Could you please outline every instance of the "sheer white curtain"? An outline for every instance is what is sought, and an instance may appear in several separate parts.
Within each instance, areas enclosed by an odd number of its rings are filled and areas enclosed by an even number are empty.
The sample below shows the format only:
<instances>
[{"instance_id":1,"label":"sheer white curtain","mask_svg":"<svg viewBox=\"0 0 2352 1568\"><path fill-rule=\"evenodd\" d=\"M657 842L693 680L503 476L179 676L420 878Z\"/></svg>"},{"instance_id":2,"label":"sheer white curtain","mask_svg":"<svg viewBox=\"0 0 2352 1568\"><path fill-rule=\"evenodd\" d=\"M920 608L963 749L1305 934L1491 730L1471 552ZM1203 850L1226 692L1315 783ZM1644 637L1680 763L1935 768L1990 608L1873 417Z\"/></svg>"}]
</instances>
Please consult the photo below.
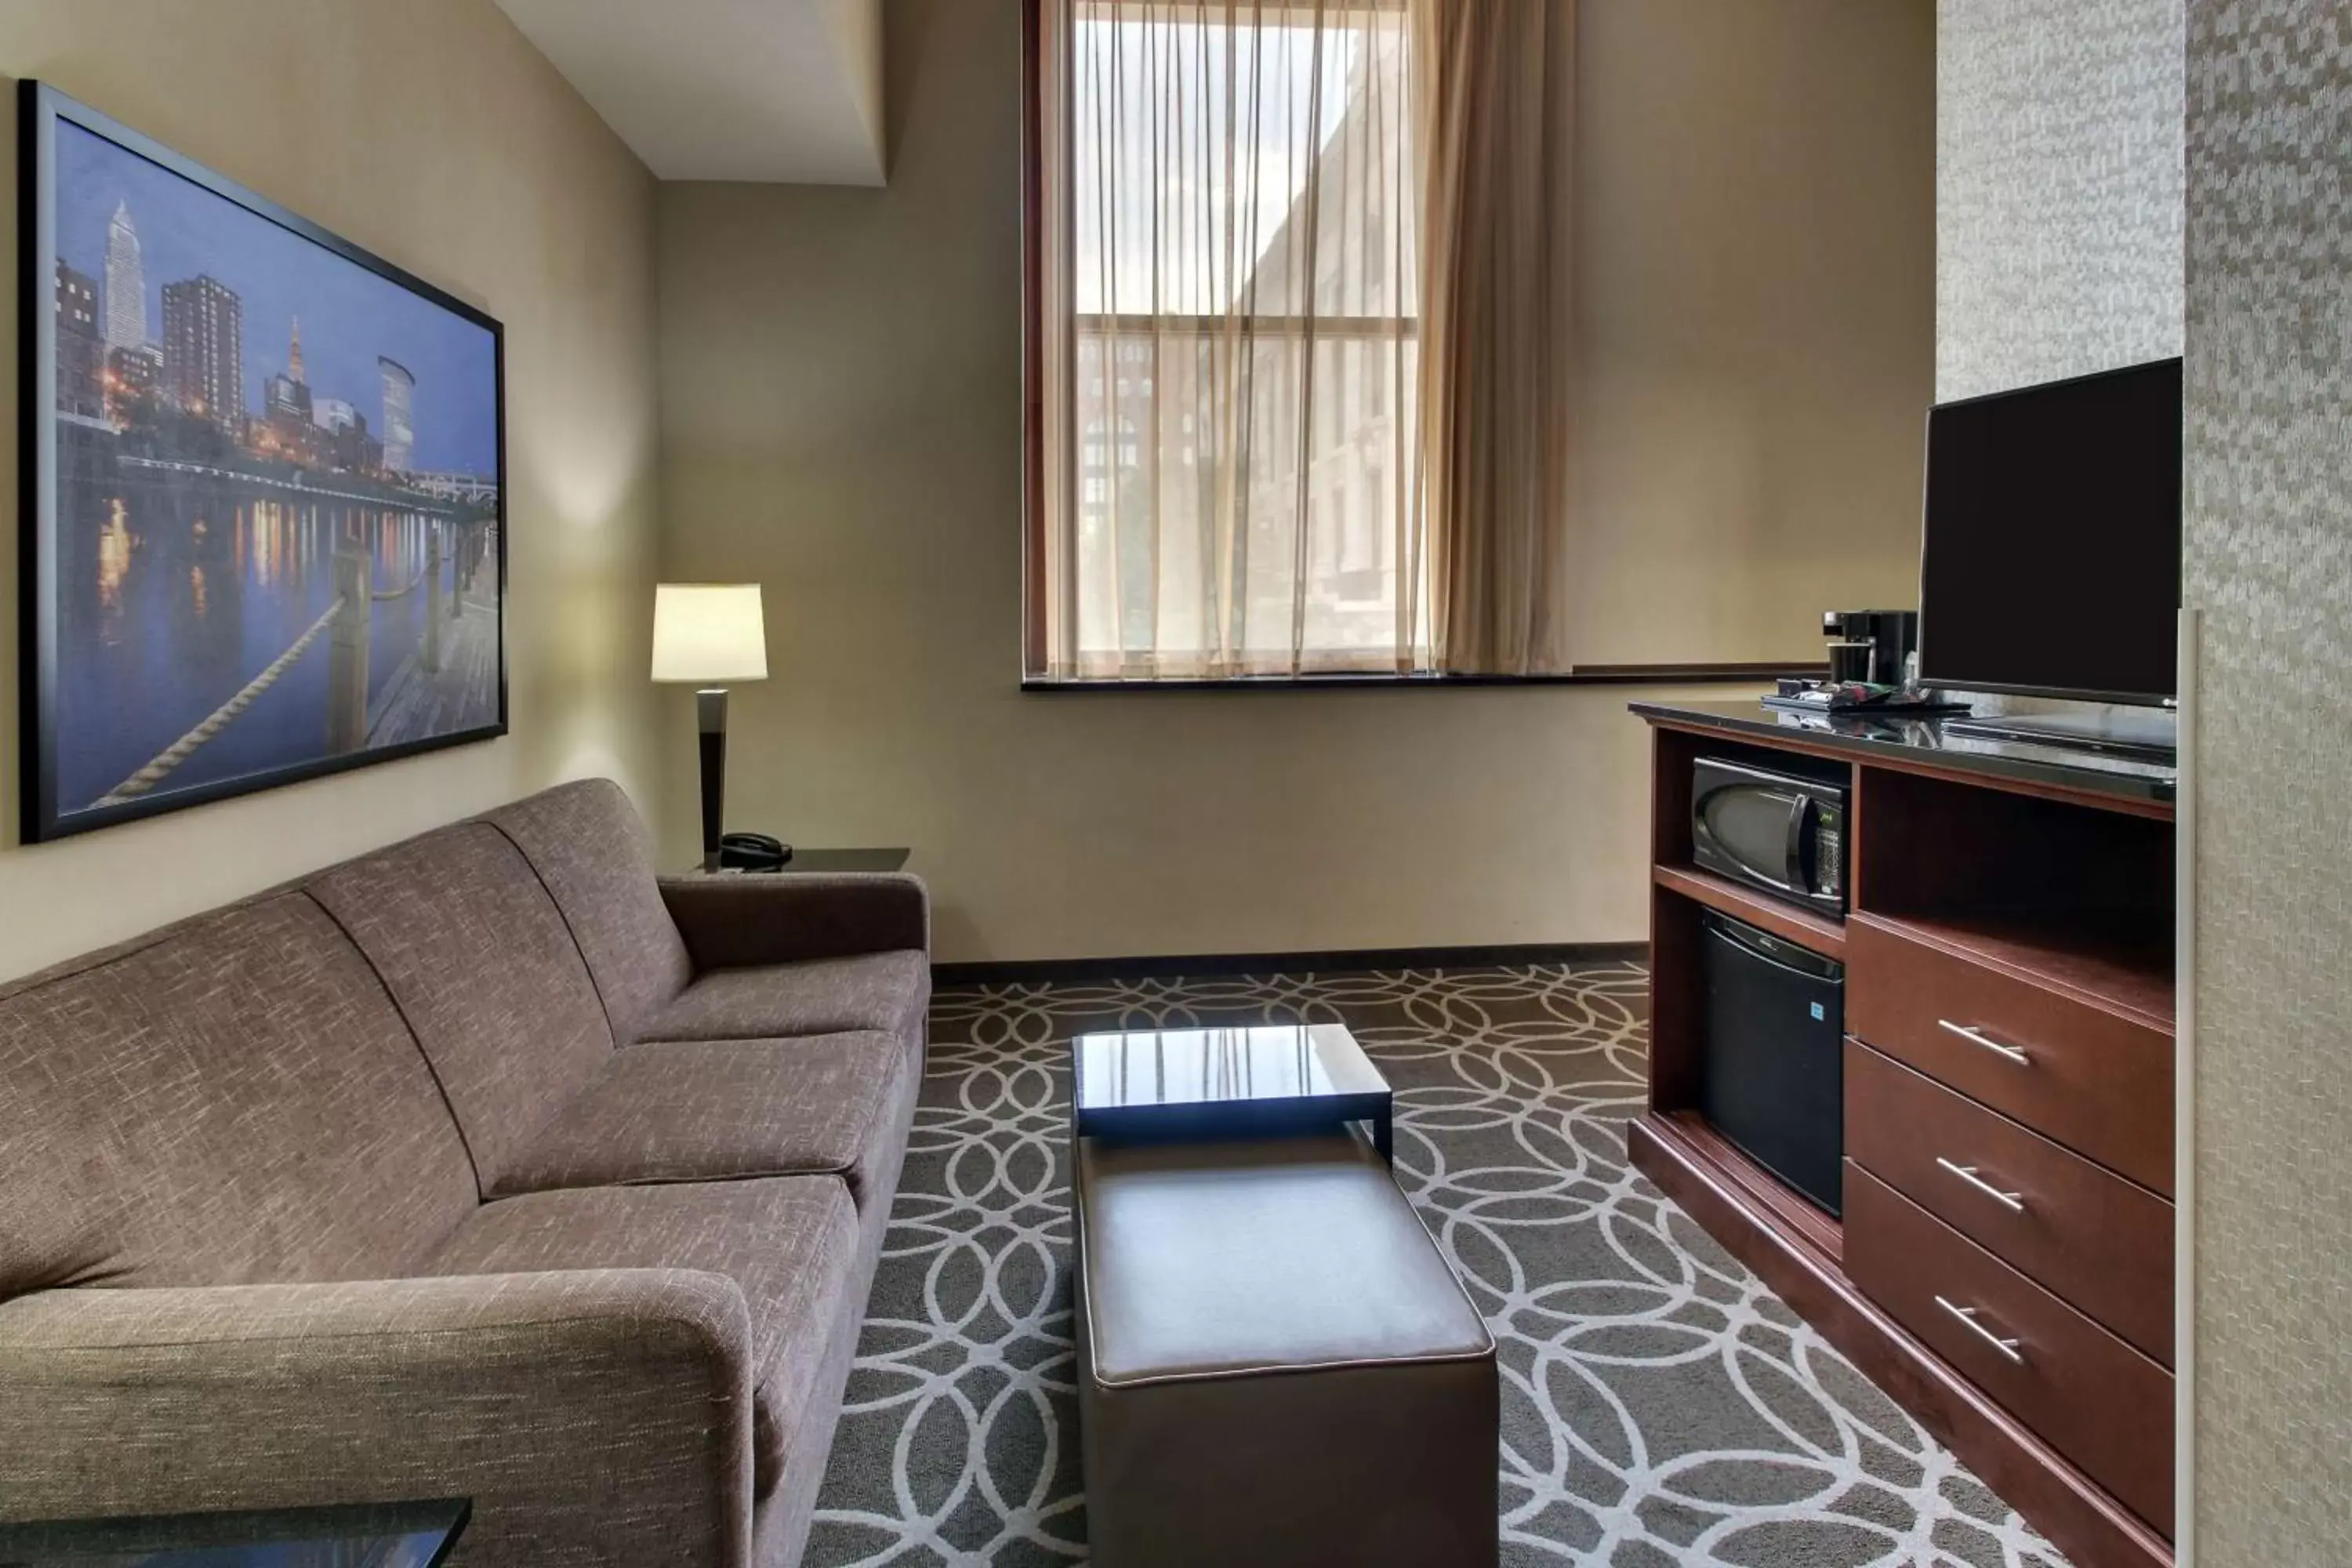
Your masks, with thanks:
<instances>
[{"instance_id":1,"label":"sheer white curtain","mask_svg":"<svg viewBox=\"0 0 2352 1568\"><path fill-rule=\"evenodd\" d=\"M1421 182L1413 120L1413 31L1401 0L1045 0L1041 68L1042 521L1032 673L1062 678L1208 678L1423 670L1431 662L1417 335Z\"/></svg>"}]
</instances>

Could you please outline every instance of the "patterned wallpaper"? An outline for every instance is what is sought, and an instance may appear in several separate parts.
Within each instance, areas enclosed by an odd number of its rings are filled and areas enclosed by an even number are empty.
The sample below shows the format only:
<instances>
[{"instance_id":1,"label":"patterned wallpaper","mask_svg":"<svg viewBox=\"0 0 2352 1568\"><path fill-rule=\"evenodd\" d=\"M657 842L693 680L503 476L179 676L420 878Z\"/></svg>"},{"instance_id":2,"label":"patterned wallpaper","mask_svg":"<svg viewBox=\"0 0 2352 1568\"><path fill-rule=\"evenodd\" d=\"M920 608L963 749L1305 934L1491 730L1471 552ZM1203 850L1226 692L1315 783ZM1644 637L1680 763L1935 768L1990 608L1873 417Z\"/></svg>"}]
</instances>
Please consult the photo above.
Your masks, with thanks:
<instances>
[{"instance_id":1,"label":"patterned wallpaper","mask_svg":"<svg viewBox=\"0 0 2352 1568\"><path fill-rule=\"evenodd\" d=\"M1946 401L2173 355L2181 353L2181 0L1938 0L1937 397Z\"/></svg>"},{"instance_id":2,"label":"patterned wallpaper","mask_svg":"<svg viewBox=\"0 0 2352 1568\"><path fill-rule=\"evenodd\" d=\"M2182 352L2182 0L1937 0L1937 399L1967 397L2177 355ZM1979 712L2082 710L2083 704L1960 690Z\"/></svg>"},{"instance_id":3,"label":"patterned wallpaper","mask_svg":"<svg viewBox=\"0 0 2352 1568\"><path fill-rule=\"evenodd\" d=\"M2185 596L2202 611L2198 892L2198 1561L2201 1568L2352 1564L2352 838L2342 819L2352 773L2352 5L2344 0L1939 0L1938 396L1963 396L2187 351L2189 388Z\"/></svg>"},{"instance_id":4,"label":"patterned wallpaper","mask_svg":"<svg viewBox=\"0 0 2352 1568\"><path fill-rule=\"evenodd\" d=\"M2198 1500L2200 1568L2352 1563L2352 839L2345 820L2352 774L2352 6L2344 0L2190 0L2188 58L2188 599L2202 610L2198 894Z\"/></svg>"}]
</instances>

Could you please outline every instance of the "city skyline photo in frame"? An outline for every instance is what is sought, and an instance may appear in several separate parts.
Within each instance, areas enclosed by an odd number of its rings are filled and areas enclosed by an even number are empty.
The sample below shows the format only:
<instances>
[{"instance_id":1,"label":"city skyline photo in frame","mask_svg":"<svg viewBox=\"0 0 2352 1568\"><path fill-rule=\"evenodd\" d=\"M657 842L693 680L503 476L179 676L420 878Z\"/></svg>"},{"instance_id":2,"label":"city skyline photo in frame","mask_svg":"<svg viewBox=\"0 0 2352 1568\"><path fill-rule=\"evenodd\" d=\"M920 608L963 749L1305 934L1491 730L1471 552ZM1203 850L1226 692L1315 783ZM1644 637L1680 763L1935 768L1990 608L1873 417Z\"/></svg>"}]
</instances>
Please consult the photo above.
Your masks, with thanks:
<instances>
[{"instance_id":1,"label":"city skyline photo in frame","mask_svg":"<svg viewBox=\"0 0 2352 1568\"><path fill-rule=\"evenodd\" d=\"M44 85L20 83L23 743L26 841L39 841L507 732L503 334L490 316Z\"/></svg>"}]
</instances>

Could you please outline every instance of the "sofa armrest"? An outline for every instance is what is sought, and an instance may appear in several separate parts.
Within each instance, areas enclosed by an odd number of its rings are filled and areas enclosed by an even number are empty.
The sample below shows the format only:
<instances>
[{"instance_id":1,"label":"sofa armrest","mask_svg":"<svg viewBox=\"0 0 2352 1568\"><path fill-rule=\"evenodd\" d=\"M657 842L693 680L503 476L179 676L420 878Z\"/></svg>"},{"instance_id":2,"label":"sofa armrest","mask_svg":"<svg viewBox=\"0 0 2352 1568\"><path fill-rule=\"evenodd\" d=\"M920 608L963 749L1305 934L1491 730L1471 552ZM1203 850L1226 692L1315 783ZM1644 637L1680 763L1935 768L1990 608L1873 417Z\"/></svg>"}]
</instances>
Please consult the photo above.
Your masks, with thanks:
<instances>
[{"instance_id":1,"label":"sofa armrest","mask_svg":"<svg viewBox=\"0 0 2352 1568\"><path fill-rule=\"evenodd\" d=\"M720 1275L685 1270L617 1269L300 1285L56 1290L0 1304L0 1517L19 1521L465 1497L474 1503L459 1561L511 1564L655 1562L749 1568L752 1501L752 1370L749 1313L739 1286Z\"/></svg>"},{"instance_id":2,"label":"sofa armrest","mask_svg":"<svg viewBox=\"0 0 2352 1568\"><path fill-rule=\"evenodd\" d=\"M788 874L663 878L660 889L697 972L888 951L930 949L929 908L927 889L920 879L906 873Z\"/></svg>"}]
</instances>

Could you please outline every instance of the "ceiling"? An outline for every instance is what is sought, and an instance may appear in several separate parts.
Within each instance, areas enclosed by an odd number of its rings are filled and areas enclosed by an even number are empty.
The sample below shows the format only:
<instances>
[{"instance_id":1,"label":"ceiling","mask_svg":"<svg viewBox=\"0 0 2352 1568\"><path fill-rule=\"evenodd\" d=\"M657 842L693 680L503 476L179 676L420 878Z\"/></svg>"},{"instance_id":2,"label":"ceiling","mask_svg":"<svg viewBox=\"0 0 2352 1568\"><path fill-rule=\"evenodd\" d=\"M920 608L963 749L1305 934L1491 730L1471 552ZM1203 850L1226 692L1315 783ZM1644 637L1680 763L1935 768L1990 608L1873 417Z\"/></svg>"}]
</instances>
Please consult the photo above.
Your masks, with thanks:
<instances>
[{"instance_id":1,"label":"ceiling","mask_svg":"<svg viewBox=\"0 0 2352 1568\"><path fill-rule=\"evenodd\" d=\"M885 182L881 0L497 0L498 4L660 179L801 183L878 186Z\"/></svg>"}]
</instances>

